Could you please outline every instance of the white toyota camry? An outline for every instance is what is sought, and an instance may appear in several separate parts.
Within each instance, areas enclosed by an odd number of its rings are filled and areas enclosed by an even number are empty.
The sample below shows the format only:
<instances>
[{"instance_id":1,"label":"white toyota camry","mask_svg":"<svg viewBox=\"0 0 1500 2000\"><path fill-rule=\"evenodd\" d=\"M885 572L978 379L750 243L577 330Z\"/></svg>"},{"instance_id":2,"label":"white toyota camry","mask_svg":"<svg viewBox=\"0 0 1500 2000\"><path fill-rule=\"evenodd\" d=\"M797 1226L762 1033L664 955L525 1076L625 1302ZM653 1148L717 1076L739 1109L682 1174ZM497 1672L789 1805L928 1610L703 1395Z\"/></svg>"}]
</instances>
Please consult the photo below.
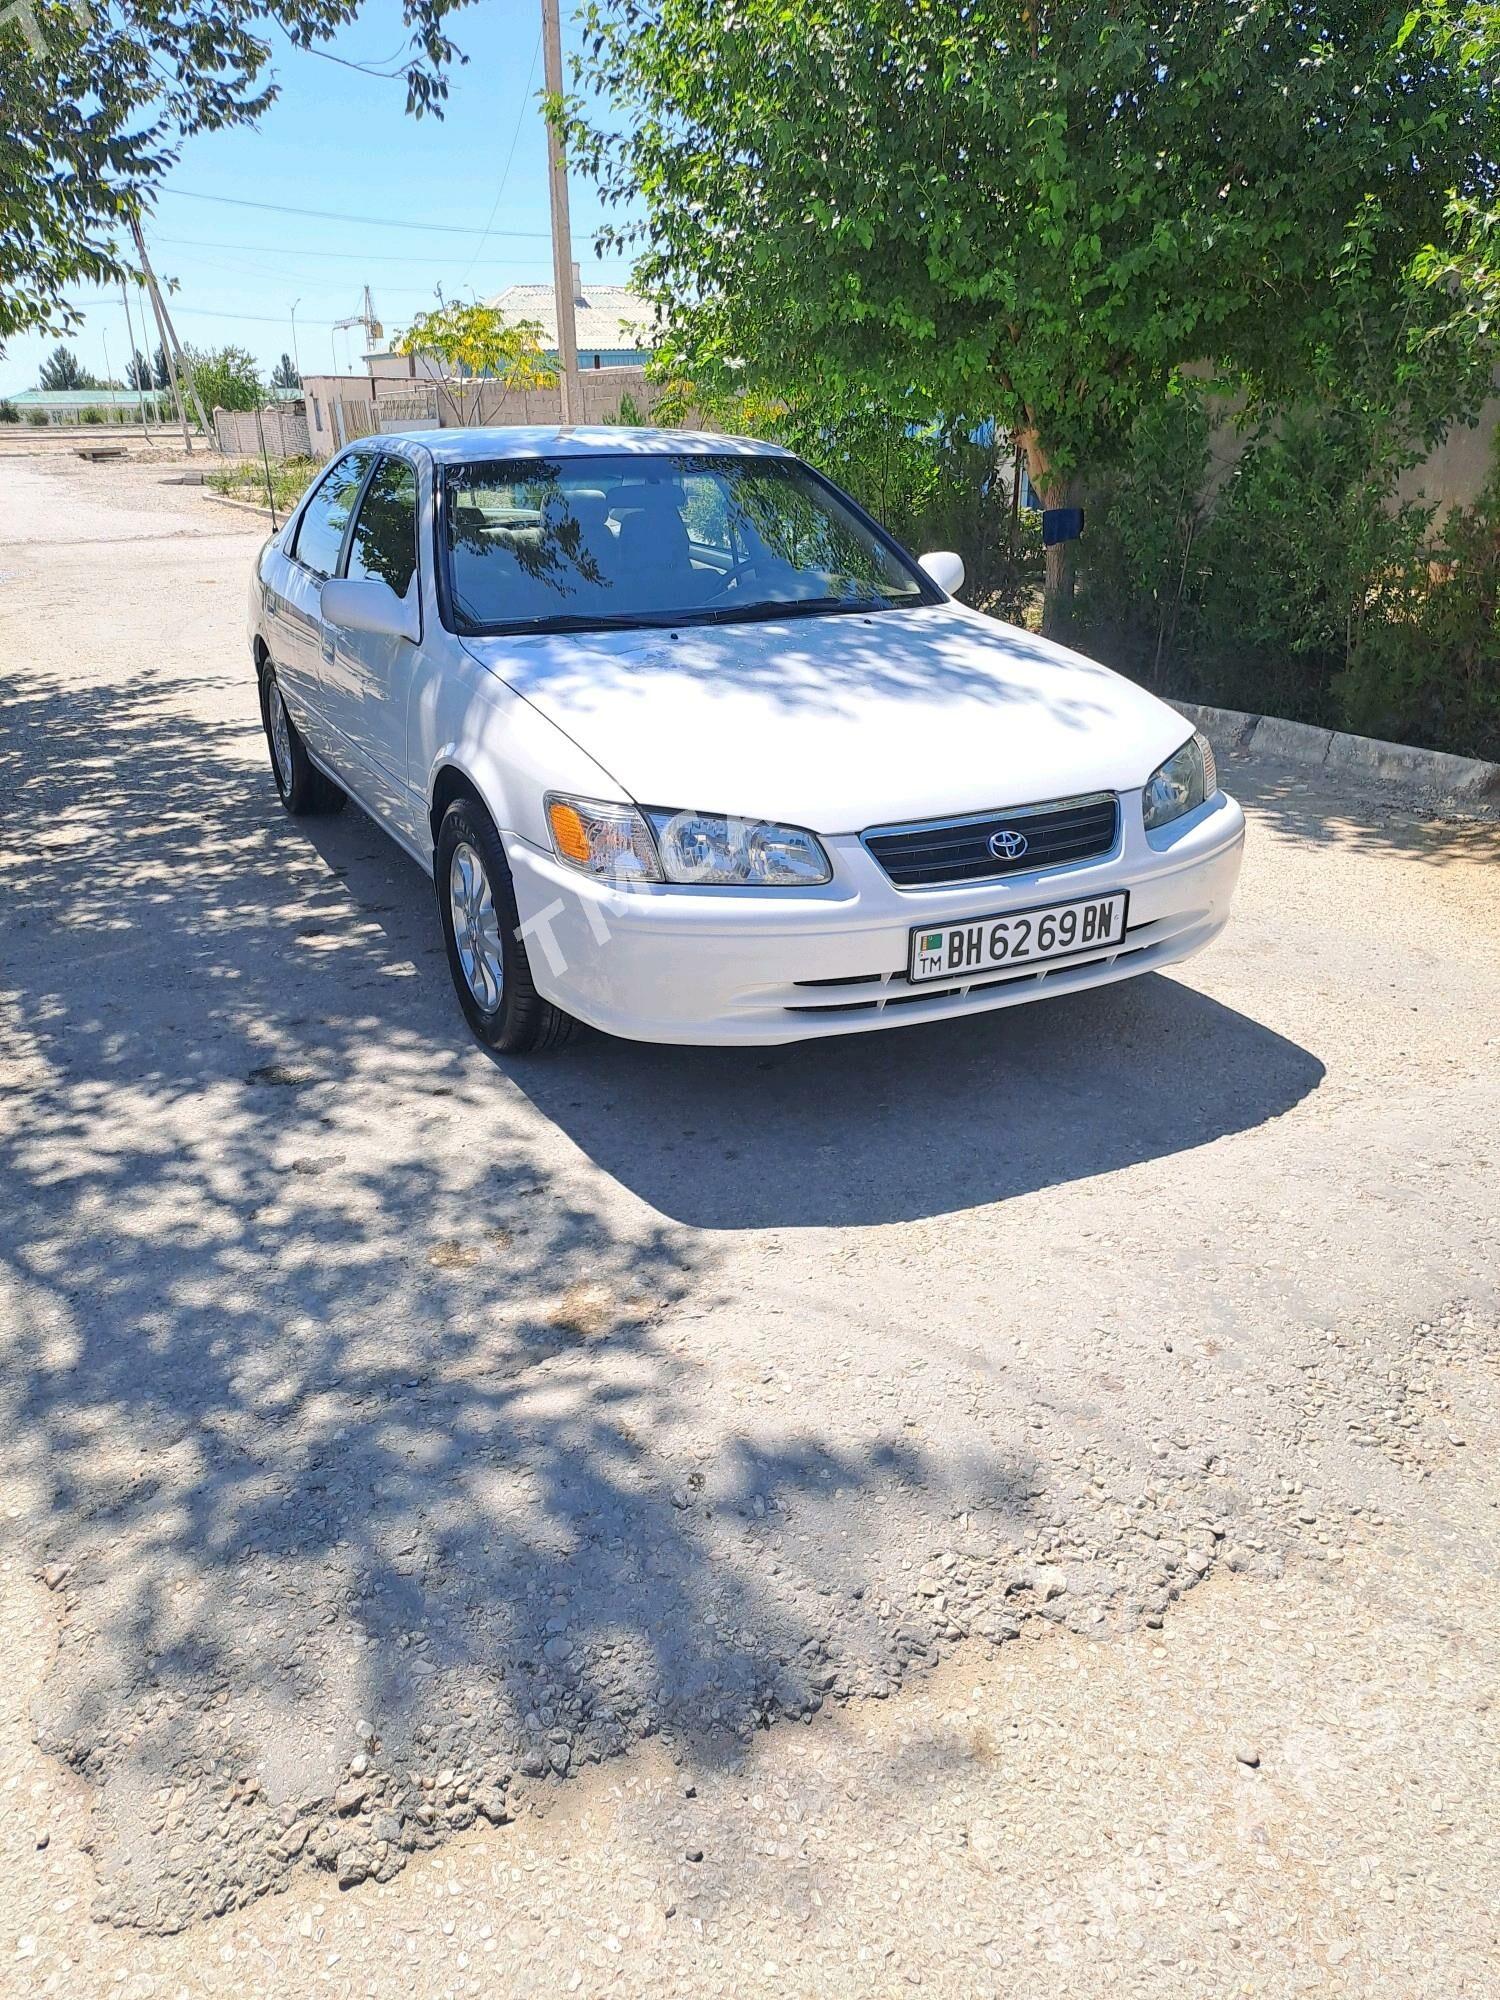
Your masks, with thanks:
<instances>
[{"instance_id":1,"label":"white toyota camry","mask_svg":"<svg viewBox=\"0 0 1500 2000\"><path fill-rule=\"evenodd\" d=\"M355 443L323 473L258 558L249 626L273 773L291 813L335 810L350 796L432 875L456 991L476 1036L498 1049L554 1045L581 1019L619 1036L676 1043L766 1044L971 1014L1122 979L1187 958L1225 924L1240 865L1244 816L1217 785L1211 748L1172 709L1100 664L957 603L963 564L951 553L912 559L856 504L793 455L761 442L679 433L545 428L388 435Z\"/></svg>"}]
</instances>

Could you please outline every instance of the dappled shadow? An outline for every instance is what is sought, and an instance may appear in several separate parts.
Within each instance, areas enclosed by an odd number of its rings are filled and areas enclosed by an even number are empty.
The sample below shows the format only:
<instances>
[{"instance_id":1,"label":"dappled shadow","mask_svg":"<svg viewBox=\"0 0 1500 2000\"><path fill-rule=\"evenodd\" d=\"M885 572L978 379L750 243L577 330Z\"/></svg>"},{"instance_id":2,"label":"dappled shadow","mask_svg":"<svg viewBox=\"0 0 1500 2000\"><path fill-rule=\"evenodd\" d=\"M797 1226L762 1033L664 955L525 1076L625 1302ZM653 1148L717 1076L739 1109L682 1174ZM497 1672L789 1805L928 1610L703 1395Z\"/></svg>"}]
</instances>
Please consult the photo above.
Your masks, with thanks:
<instances>
[{"instance_id":1,"label":"dappled shadow","mask_svg":"<svg viewBox=\"0 0 1500 2000\"><path fill-rule=\"evenodd\" d=\"M468 649L580 743L644 804L763 815L837 834L931 814L935 796L950 810L983 810L997 805L997 771L1025 771L1029 801L1058 798L1118 784L1119 741L1151 742L1149 716L1142 733L1139 693L1100 664L1058 651L1025 630L942 605L715 626L466 639ZM690 767L693 796L680 796Z\"/></svg>"},{"instance_id":2,"label":"dappled shadow","mask_svg":"<svg viewBox=\"0 0 1500 2000\"><path fill-rule=\"evenodd\" d=\"M448 1828L513 1813L523 1791L664 1729L710 1760L760 1722L816 1708L830 1689L885 1692L933 1643L937 1617L892 1608L904 1547L964 1509L1021 1532L1034 1472L1024 1452L931 1446L900 1423L824 1436L754 1391L726 1441L712 1372L674 1317L691 1297L712 1298L713 1264L688 1235L637 1203L615 1197L468 1040L449 991L428 890L410 865L354 812L307 834L280 814L246 725L165 723L159 690L42 686L34 676L4 711L0 782L34 839L5 857L4 1051L14 1082L1 1141L6 1457L45 1525L39 1555L68 1610L64 1643L35 1715L42 1742L98 1785L99 1913L167 1929L264 1892L311 1859L351 1879L389 1873Z\"/></svg>"},{"instance_id":3,"label":"dappled shadow","mask_svg":"<svg viewBox=\"0 0 1500 2000\"><path fill-rule=\"evenodd\" d=\"M1347 774L1297 768L1238 755L1219 760L1223 783L1281 837L1315 847L1333 845L1358 854L1407 860L1430 869L1500 863L1500 799L1476 809L1437 806L1422 800L1413 790Z\"/></svg>"}]
</instances>

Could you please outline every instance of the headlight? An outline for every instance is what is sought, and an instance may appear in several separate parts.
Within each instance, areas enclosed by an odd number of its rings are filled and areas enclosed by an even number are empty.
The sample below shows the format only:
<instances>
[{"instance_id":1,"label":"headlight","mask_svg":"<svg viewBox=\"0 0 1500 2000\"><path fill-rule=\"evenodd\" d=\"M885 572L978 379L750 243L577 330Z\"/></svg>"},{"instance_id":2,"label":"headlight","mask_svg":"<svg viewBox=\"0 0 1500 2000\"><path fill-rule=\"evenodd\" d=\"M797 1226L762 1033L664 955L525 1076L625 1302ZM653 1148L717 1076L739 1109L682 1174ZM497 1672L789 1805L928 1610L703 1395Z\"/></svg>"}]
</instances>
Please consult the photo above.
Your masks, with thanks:
<instances>
[{"instance_id":1,"label":"headlight","mask_svg":"<svg viewBox=\"0 0 1500 2000\"><path fill-rule=\"evenodd\" d=\"M650 811L647 816L656 837L665 879L669 882L717 886L803 886L827 883L833 871L818 838L803 829L709 813Z\"/></svg>"},{"instance_id":2,"label":"headlight","mask_svg":"<svg viewBox=\"0 0 1500 2000\"><path fill-rule=\"evenodd\" d=\"M595 877L621 881L661 882L662 874L653 838L641 813L627 805L548 795L544 805L553 846L558 858Z\"/></svg>"},{"instance_id":3,"label":"headlight","mask_svg":"<svg viewBox=\"0 0 1500 2000\"><path fill-rule=\"evenodd\" d=\"M1150 776L1143 790L1143 811L1145 827L1149 831L1167 825L1199 806L1218 789L1213 751L1206 738L1197 732Z\"/></svg>"}]
</instances>

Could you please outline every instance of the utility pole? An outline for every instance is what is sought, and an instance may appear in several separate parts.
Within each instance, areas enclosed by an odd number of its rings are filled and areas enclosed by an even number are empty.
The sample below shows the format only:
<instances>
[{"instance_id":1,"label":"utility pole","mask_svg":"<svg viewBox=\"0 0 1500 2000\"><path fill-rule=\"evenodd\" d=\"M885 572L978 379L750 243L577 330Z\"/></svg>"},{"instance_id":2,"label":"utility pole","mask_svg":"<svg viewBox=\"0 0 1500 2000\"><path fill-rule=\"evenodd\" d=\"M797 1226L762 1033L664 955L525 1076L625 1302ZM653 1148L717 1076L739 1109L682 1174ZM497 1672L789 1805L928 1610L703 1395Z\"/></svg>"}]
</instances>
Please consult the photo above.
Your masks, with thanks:
<instances>
[{"instance_id":1,"label":"utility pole","mask_svg":"<svg viewBox=\"0 0 1500 2000\"><path fill-rule=\"evenodd\" d=\"M127 283L122 276L121 283L122 304L124 308L129 346L131 351L131 363L130 372L134 370L137 353ZM149 441L151 435L147 421L144 395L141 384L137 382L138 413L144 437Z\"/></svg>"},{"instance_id":2,"label":"utility pole","mask_svg":"<svg viewBox=\"0 0 1500 2000\"><path fill-rule=\"evenodd\" d=\"M211 448L217 449L217 443L190 375L182 367L183 355L150 261L139 219L132 215L131 227L162 338L163 347L182 425L186 449L190 454L192 449L179 374L183 377L199 423Z\"/></svg>"},{"instance_id":3,"label":"utility pole","mask_svg":"<svg viewBox=\"0 0 1500 2000\"><path fill-rule=\"evenodd\" d=\"M181 428L185 453L191 456L192 442L172 345L168 333L163 310L147 254L138 220L132 216L131 227L158 330L161 353L165 362L174 403Z\"/></svg>"},{"instance_id":4,"label":"utility pole","mask_svg":"<svg viewBox=\"0 0 1500 2000\"><path fill-rule=\"evenodd\" d=\"M291 303L290 311L294 366L300 379L301 375L300 362L300 355L298 351L296 328L296 313L301 297Z\"/></svg>"},{"instance_id":5,"label":"utility pole","mask_svg":"<svg viewBox=\"0 0 1500 2000\"><path fill-rule=\"evenodd\" d=\"M118 407L113 404L113 392L110 388L112 373L107 340L107 334L101 325L101 334L105 363L105 384L111 395L111 409L116 421L119 421Z\"/></svg>"},{"instance_id":6,"label":"utility pole","mask_svg":"<svg viewBox=\"0 0 1500 2000\"><path fill-rule=\"evenodd\" d=\"M578 376L573 273L566 160L561 130L548 119L548 150L555 293L562 422L567 426L581 421L583 414L581 383ZM560 100L564 87L560 27L559 0L541 0L545 88L549 99Z\"/></svg>"}]
</instances>

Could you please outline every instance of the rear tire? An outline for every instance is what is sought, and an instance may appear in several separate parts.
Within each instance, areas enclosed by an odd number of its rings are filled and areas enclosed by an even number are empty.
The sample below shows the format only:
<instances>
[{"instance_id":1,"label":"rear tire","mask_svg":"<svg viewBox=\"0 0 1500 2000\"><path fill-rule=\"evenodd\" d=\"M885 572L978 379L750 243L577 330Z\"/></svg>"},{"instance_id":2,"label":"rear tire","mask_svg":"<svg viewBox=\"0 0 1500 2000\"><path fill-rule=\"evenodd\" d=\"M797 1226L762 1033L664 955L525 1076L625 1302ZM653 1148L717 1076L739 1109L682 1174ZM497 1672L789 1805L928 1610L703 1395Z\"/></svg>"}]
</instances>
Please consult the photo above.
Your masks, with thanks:
<instances>
[{"instance_id":1,"label":"rear tire","mask_svg":"<svg viewBox=\"0 0 1500 2000\"><path fill-rule=\"evenodd\" d=\"M536 991L524 941L517 934L520 923L512 879L501 840L487 812L472 798L458 798L447 808L440 827L434 855L434 881L449 966L458 1000L475 1037L486 1047L511 1054L559 1048L573 1037L578 1022Z\"/></svg>"},{"instance_id":2,"label":"rear tire","mask_svg":"<svg viewBox=\"0 0 1500 2000\"><path fill-rule=\"evenodd\" d=\"M289 813L298 816L335 813L343 809L347 794L313 765L288 711L276 680L274 668L268 660L262 667L259 678L260 705L273 776L281 801Z\"/></svg>"}]
</instances>

